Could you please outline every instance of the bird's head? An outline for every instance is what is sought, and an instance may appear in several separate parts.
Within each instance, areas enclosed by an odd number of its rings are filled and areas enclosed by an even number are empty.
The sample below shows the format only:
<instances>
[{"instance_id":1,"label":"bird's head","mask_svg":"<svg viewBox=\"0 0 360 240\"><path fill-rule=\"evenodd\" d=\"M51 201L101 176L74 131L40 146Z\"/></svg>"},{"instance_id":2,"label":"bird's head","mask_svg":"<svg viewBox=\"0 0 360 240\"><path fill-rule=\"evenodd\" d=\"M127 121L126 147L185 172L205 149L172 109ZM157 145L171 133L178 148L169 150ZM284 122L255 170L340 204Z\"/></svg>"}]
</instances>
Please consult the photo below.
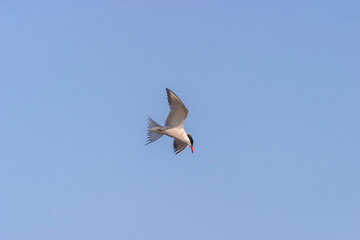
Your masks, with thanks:
<instances>
[{"instance_id":1,"label":"bird's head","mask_svg":"<svg viewBox=\"0 0 360 240\"><path fill-rule=\"evenodd\" d=\"M191 149L191 150L193 154L193 139L191 134L189 133L187 133L188 139L189 137L190 144L189 145Z\"/></svg>"}]
</instances>

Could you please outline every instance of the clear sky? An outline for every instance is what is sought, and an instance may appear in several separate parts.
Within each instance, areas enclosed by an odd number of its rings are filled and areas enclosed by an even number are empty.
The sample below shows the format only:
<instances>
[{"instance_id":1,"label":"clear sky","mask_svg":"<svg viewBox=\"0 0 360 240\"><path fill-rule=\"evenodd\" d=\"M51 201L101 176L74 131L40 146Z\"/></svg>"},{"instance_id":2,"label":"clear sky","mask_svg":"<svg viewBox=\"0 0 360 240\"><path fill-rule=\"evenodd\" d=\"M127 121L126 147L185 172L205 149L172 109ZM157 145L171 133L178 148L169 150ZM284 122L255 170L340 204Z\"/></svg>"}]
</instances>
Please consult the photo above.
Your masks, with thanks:
<instances>
[{"instance_id":1,"label":"clear sky","mask_svg":"<svg viewBox=\"0 0 360 240\"><path fill-rule=\"evenodd\" d=\"M359 240L360 236L360 6L359 0L287 1L36 1L1 1L0 8L0 239L13 240L113 239L196 240L244 239L249 240ZM171 138L164 137L146 147L146 113L159 123L164 123L168 110L165 88L169 88L179 96L190 111L184 127L194 137L194 154L188 148L174 156Z\"/></svg>"}]
</instances>

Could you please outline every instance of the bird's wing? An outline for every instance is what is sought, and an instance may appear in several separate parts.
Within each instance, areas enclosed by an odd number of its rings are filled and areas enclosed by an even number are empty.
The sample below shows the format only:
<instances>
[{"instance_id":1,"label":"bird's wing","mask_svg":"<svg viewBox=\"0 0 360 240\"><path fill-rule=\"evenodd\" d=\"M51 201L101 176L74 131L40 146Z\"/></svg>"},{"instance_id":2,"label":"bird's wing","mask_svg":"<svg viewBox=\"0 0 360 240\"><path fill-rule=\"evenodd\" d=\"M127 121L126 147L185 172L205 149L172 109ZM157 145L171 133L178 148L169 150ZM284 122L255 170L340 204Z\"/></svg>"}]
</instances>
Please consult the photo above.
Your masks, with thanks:
<instances>
[{"instance_id":1,"label":"bird's wing","mask_svg":"<svg viewBox=\"0 0 360 240\"><path fill-rule=\"evenodd\" d=\"M173 145L175 154L177 154L184 150L186 148L187 144L180 140L176 139L174 139Z\"/></svg>"},{"instance_id":2,"label":"bird's wing","mask_svg":"<svg viewBox=\"0 0 360 240\"><path fill-rule=\"evenodd\" d=\"M176 127L184 127L184 123L186 118L188 114L188 110L187 109L180 99L180 98L175 95L172 91L167 88L166 88L169 106L170 106L170 111L165 122L166 127L167 126Z\"/></svg>"}]
</instances>

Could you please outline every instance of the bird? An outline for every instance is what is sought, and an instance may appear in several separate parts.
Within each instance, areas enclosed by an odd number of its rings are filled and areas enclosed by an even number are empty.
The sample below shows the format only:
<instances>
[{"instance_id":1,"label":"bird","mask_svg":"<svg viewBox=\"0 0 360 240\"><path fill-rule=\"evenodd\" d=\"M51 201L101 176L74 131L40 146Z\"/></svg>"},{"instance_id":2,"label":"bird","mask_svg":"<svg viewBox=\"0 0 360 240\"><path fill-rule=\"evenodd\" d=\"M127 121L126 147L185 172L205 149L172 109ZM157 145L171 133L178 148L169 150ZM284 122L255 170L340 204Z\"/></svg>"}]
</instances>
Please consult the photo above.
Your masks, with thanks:
<instances>
[{"instance_id":1,"label":"bird","mask_svg":"<svg viewBox=\"0 0 360 240\"><path fill-rule=\"evenodd\" d=\"M148 124L147 129L147 138L145 146L157 140L164 135L174 138L173 145L173 149L175 154L177 154L184 150L189 144L189 146L193 154L193 146L194 142L191 134L186 132L184 129L184 123L186 118L188 114L188 110L178 96L173 92L170 89L166 88L167 98L170 110L165 122L165 126L162 126L157 123L147 115Z\"/></svg>"}]
</instances>

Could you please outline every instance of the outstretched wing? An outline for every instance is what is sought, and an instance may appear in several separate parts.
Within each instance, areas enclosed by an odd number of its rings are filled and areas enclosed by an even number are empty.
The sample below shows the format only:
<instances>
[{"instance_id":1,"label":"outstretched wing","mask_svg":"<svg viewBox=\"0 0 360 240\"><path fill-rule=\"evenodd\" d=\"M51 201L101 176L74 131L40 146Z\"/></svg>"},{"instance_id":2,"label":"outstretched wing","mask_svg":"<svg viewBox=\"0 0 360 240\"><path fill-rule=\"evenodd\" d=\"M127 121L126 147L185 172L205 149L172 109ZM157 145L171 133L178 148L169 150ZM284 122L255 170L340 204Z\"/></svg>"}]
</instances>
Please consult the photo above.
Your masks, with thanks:
<instances>
[{"instance_id":1,"label":"outstretched wing","mask_svg":"<svg viewBox=\"0 0 360 240\"><path fill-rule=\"evenodd\" d=\"M169 106L170 106L170 111L165 122L165 126L178 127L184 127L184 123L186 118L188 114L188 110L187 109L180 99L180 98L176 96L177 95L167 88L166 88Z\"/></svg>"},{"instance_id":2,"label":"outstretched wing","mask_svg":"<svg viewBox=\"0 0 360 240\"><path fill-rule=\"evenodd\" d=\"M174 146L174 150L175 154L177 154L184 150L186 148L187 144L180 140L176 139L174 139L173 146Z\"/></svg>"}]
</instances>

